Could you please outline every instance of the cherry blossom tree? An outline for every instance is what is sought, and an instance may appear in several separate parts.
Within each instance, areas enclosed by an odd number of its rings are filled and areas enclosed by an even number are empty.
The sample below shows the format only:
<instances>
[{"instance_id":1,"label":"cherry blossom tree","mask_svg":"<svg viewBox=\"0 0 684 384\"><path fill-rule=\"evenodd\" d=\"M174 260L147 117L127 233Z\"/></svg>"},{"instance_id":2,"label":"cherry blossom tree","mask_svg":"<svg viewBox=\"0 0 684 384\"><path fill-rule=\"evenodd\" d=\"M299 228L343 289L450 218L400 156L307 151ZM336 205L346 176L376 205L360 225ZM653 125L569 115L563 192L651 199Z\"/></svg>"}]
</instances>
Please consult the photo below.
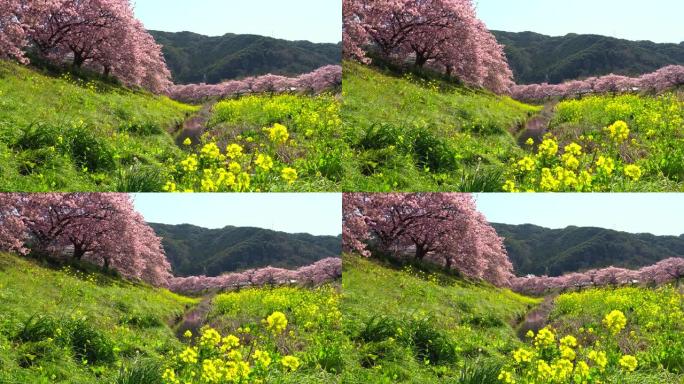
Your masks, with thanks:
<instances>
[{"instance_id":1,"label":"cherry blossom tree","mask_svg":"<svg viewBox=\"0 0 684 384\"><path fill-rule=\"evenodd\" d=\"M134 16L130 0L4 0L0 4L0 57L14 57L26 63L23 51L27 46L34 49L42 56L58 64L70 62L76 68L86 67L119 78L125 85L142 87L160 94L170 85L170 73L165 63L160 47Z\"/></svg>"},{"instance_id":2,"label":"cherry blossom tree","mask_svg":"<svg viewBox=\"0 0 684 384\"><path fill-rule=\"evenodd\" d=\"M9 194L0 194L0 251L7 251L24 253L28 250L24 246L27 234L27 230L24 224L13 205L13 196Z\"/></svg>"},{"instance_id":3,"label":"cherry blossom tree","mask_svg":"<svg viewBox=\"0 0 684 384\"><path fill-rule=\"evenodd\" d=\"M509 87L513 85L512 74L501 46L486 27L484 23L477 19L475 10L472 0L343 0L343 47L345 56L368 62L365 50L375 49L382 57L402 63L411 59L416 67L428 66L457 77L466 83L485 88L497 93L508 93Z\"/></svg>"},{"instance_id":4,"label":"cherry blossom tree","mask_svg":"<svg viewBox=\"0 0 684 384\"><path fill-rule=\"evenodd\" d=\"M329 65L317 69L309 73L290 78L271 74L255 77L249 77L244 79L227 81L219 84L196 84L174 85L168 88L168 95L175 99L185 101L198 101L214 97L221 98L227 98L256 93L277 93L294 92L319 94L323 92L339 89L342 83L342 68L338 65Z\"/></svg>"},{"instance_id":5,"label":"cherry blossom tree","mask_svg":"<svg viewBox=\"0 0 684 384\"><path fill-rule=\"evenodd\" d=\"M310 265L293 270L276 268L269 266L262 268L224 274L216 277L199 276L181 277L174 277L169 279L169 288L175 292L196 293L213 290L237 290L244 287L255 286L253 287L286 285L295 284L306 286L315 286L338 280L342 277L342 263L340 257L328 257L320 260Z\"/></svg>"},{"instance_id":6,"label":"cherry blossom tree","mask_svg":"<svg viewBox=\"0 0 684 384\"><path fill-rule=\"evenodd\" d=\"M170 276L170 265L166 259L160 239L146 223L141 215L135 211L130 197L125 194L103 193L50 193L46 194L6 194L2 196L2 211L0 218L2 239L8 238L13 241L2 240L13 249L29 248L31 252L54 258L62 257L69 251L72 258L91 262L117 271L126 278L146 281L151 284L163 286ZM23 231L25 236L17 236L18 231ZM11 238L4 233L15 233Z\"/></svg>"},{"instance_id":7,"label":"cherry blossom tree","mask_svg":"<svg viewBox=\"0 0 684 384\"><path fill-rule=\"evenodd\" d=\"M502 240L481 213L477 212L472 195L455 193L416 193L412 194L390 193L388 194L345 194L343 202L343 237L345 250L359 251L368 256L366 244L371 244L380 252L400 258L410 252L413 258L440 264L449 269L453 269L471 278L483 279L499 286L505 286L512 276L512 265L508 259Z\"/></svg>"},{"instance_id":8,"label":"cherry blossom tree","mask_svg":"<svg viewBox=\"0 0 684 384\"><path fill-rule=\"evenodd\" d=\"M512 289L518 292L537 295L542 295L552 291L561 291L569 289L579 289L594 286L611 286L615 287L634 284L653 285L658 286L684 278L684 258L667 258L653 265L644 267L638 270L631 270L622 268L610 267L566 274L558 277L536 276L518 277L511 279Z\"/></svg>"}]
</instances>

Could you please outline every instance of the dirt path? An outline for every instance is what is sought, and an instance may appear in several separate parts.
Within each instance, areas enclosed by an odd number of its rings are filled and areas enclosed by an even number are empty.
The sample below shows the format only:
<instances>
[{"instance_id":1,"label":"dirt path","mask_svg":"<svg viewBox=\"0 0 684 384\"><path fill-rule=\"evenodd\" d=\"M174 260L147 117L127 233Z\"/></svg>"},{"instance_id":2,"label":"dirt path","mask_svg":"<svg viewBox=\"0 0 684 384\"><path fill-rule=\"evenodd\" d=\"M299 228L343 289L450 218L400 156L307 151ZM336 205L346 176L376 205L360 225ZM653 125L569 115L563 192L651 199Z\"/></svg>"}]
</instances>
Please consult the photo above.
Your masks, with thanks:
<instances>
[{"instance_id":1,"label":"dirt path","mask_svg":"<svg viewBox=\"0 0 684 384\"><path fill-rule=\"evenodd\" d=\"M549 316L554 306L555 295L545 297L543 302L537 307L528 313L523 321L517 326L517 335L521 340L525 340L526 333L531 330L535 332L535 333L547 325Z\"/></svg>"},{"instance_id":2,"label":"dirt path","mask_svg":"<svg viewBox=\"0 0 684 384\"><path fill-rule=\"evenodd\" d=\"M209 103L204 105L200 111L195 115L184 122L181 128L181 130L176 139L176 145L182 146L186 138L190 138L193 144L199 144L200 138L206 129L206 125L211 115L211 110L213 106L213 103Z\"/></svg>"},{"instance_id":3,"label":"dirt path","mask_svg":"<svg viewBox=\"0 0 684 384\"><path fill-rule=\"evenodd\" d=\"M213 299L214 295L208 295L203 298L199 305L184 314L184 316L179 321L175 331L176 335L179 339L184 339L183 335L187 330L191 331L193 335L199 335L199 330L206 322L207 316L211 308L211 303Z\"/></svg>"},{"instance_id":4,"label":"dirt path","mask_svg":"<svg viewBox=\"0 0 684 384\"><path fill-rule=\"evenodd\" d=\"M557 102L550 102L544 106L543 110L538 115L527 121L520 131L517 141L520 146L526 147L525 142L531 137L537 144L541 143L543 137L548 131L549 124L554 115L554 109Z\"/></svg>"}]
</instances>

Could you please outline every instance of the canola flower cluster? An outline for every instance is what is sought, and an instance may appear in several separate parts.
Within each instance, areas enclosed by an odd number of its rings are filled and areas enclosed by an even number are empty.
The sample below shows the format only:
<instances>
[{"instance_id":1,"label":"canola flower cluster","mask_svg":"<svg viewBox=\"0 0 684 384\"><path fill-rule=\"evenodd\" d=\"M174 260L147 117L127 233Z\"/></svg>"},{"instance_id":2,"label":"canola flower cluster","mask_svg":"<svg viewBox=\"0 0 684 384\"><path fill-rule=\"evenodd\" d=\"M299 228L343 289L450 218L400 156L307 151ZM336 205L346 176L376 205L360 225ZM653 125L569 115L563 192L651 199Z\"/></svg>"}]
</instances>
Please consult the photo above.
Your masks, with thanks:
<instances>
[{"instance_id":1,"label":"canola flower cluster","mask_svg":"<svg viewBox=\"0 0 684 384\"><path fill-rule=\"evenodd\" d=\"M252 152L248 152L247 146L236 143L229 143L222 152L217 143L212 141L203 145L200 150L199 154L192 153L171 168L172 179L167 182L163 189L168 192L232 192L259 191L271 189L273 184L278 183L289 186L296 182L298 175L297 170L278 160L278 151L283 147L289 145L296 146L295 142L289 139L288 129L283 125L276 123L272 126L263 129L268 139L269 146L262 143L253 147ZM246 144L253 143L253 139L249 137L244 140ZM189 138L184 143L187 147L192 144ZM237 139L242 140L243 136Z\"/></svg>"},{"instance_id":2,"label":"canola flower cluster","mask_svg":"<svg viewBox=\"0 0 684 384\"><path fill-rule=\"evenodd\" d=\"M521 383L528 384L554 384L569 383L584 384L605 383L610 372L617 369L628 375L638 369L639 361L635 356L628 353L622 353L615 337L626 329L627 319L623 312L617 310L613 310L605 316L602 322L607 332L596 331L591 327L585 331L582 327L579 332L586 335L584 346L574 335L566 335L562 337L550 326L543 328L536 333L529 331L526 336L531 340L531 345L519 348L512 353L512 361L505 366L500 372L498 378L502 383L511 384Z\"/></svg>"},{"instance_id":3,"label":"canola flower cluster","mask_svg":"<svg viewBox=\"0 0 684 384\"><path fill-rule=\"evenodd\" d=\"M305 189L305 183L315 182L318 188L326 188L326 184L341 177L343 158L347 157L348 150L337 136L341 125L340 102L328 94L311 97L284 94L272 96L249 96L219 102L213 108L211 118L207 124L208 132L201 138L202 144L196 148L190 138L183 143L190 153L184 159L167 165L169 177L163 190L171 192L238 192L253 191L260 192Z\"/></svg>"},{"instance_id":4,"label":"canola flower cluster","mask_svg":"<svg viewBox=\"0 0 684 384\"><path fill-rule=\"evenodd\" d=\"M238 335L230 334L223 336L216 330L210 327L204 327L193 345L189 346L173 358L170 366L166 368L162 376L165 384L192 384L196 383L219 384L252 383L263 383L265 378L271 374L283 375L300 369L301 362L298 357L291 355L281 355L273 345L273 338L279 337L285 332L288 322L286 316L281 312L275 311L264 320L266 334L261 334L249 327L240 327L237 331ZM184 337L190 340L193 336L192 331L186 331Z\"/></svg>"},{"instance_id":5,"label":"canola flower cluster","mask_svg":"<svg viewBox=\"0 0 684 384\"><path fill-rule=\"evenodd\" d=\"M630 183L639 181L644 173L642 167L636 164L627 164L622 159L620 148L629 139L630 131L628 125L623 121L618 121L605 128L602 135L582 135L577 142L571 142L561 148L558 139L551 134L547 134L537 148L536 154L527 155L521 159L512 161L503 190L509 192L534 192L538 191L551 192L578 192L603 191L613 189L613 184L619 182ZM529 139L525 144L533 149L534 139Z\"/></svg>"}]
</instances>

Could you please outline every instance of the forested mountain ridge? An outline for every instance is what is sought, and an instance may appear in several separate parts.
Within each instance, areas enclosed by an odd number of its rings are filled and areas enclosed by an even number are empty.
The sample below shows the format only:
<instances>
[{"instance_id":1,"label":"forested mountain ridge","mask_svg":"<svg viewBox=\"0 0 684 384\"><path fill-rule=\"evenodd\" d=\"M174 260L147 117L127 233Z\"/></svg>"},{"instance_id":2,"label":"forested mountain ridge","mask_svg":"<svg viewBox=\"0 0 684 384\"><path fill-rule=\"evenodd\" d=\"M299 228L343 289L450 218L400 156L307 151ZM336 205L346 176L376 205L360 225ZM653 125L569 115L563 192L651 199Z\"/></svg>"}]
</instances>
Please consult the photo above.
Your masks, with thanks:
<instances>
[{"instance_id":1,"label":"forested mountain ridge","mask_svg":"<svg viewBox=\"0 0 684 384\"><path fill-rule=\"evenodd\" d=\"M314 43L307 41L290 41L257 35L235 34L226 34L222 36L206 36L190 32L172 32L150 31L157 43L163 46L163 53L173 77L174 83L180 84L189 83L204 83L214 84L226 80L262 75L269 73L278 75L291 76L307 73L325 65L341 63L341 44L321 43Z\"/></svg>"},{"instance_id":2,"label":"forested mountain ridge","mask_svg":"<svg viewBox=\"0 0 684 384\"><path fill-rule=\"evenodd\" d=\"M162 239L162 243L168 259L171 264L174 275L179 276L202 275L215 276L228 272L268 266L291 269L311 264L324 258L341 255L341 236L316 236L302 233L293 234L252 227L240 227L228 226L218 229L209 229L187 224L174 225L151 223L149 224Z\"/></svg>"},{"instance_id":3,"label":"forested mountain ridge","mask_svg":"<svg viewBox=\"0 0 684 384\"><path fill-rule=\"evenodd\" d=\"M528 274L557 276L570 272L613 266L633 269L649 265L670 257L684 257L684 234L679 236L660 236L644 233L636 234L601 228L569 226L563 229L551 229L529 224L515 225L493 223L492 225L500 236L504 237L504 244L518 276L523 276Z\"/></svg>"},{"instance_id":4,"label":"forested mountain ridge","mask_svg":"<svg viewBox=\"0 0 684 384\"><path fill-rule=\"evenodd\" d=\"M568 80L605 75L611 73L630 76L636 76L654 71L662 67L673 64L684 64L684 42L664 44L647 41L633 41L598 35L580 34L568 34L564 36L549 36L531 32L518 32L492 31L500 44L504 45L507 58L518 84L543 83L541 82L558 83Z\"/></svg>"}]
</instances>

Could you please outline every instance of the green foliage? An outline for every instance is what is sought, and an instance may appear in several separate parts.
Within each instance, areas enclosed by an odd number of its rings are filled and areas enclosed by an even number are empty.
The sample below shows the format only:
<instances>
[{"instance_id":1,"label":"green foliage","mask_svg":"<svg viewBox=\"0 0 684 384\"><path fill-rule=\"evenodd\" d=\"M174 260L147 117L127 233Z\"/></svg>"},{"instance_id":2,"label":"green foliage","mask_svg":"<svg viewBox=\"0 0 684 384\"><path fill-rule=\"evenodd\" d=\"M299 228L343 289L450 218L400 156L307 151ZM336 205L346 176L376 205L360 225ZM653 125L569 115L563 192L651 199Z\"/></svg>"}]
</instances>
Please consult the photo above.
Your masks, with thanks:
<instances>
[{"instance_id":1,"label":"green foliage","mask_svg":"<svg viewBox=\"0 0 684 384\"><path fill-rule=\"evenodd\" d=\"M569 272L613 266L634 269L654 264L668 257L684 256L684 236L657 236L649 234L635 234L600 228L571 226L563 229L550 229L528 224L522 225L513 225L492 223L498 234L504 238L504 244L517 274L523 276L528 274L558 276Z\"/></svg>"},{"instance_id":2,"label":"green foliage","mask_svg":"<svg viewBox=\"0 0 684 384\"><path fill-rule=\"evenodd\" d=\"M176 83L217 83L224 80L235 79L271 73L281 75L291 76L310 72L322 66L341 63L341 44L314 43L303 41L289 41L254 35L246 35L226 34L222 36L210 37L188 32L171 33L173 32L149 31L163 47L163 53Z\"/></svg>"},{"instance_id":3,"label":"green foliage","mask_svg":"<svg viewBox=\"0 0 684 384\"><path fill-rule=\"evenodd\" d=\"M328 382L341 373L344 368L343 357L348 354L351 347L341 331L341 314L339 306L339 287L325 286L313 290L294 287L281 287L270 289L249 289L219 295L214 298L212 309L207 319L222 334L241 334L256 335L262 326L262 320L275 312L282 312L287 319L287 328L281 337L274 341L269 352L276 354L291 354L302 360L302 368L273 382L296 383L300 380L310 380L318 376L323 382Z\"/></svg>"},{"instance_id":4,"label":"green foliage","mask_svg":"<svg viewBox=\"0 0 684 384\"><path fill-rule=\"evenodd\" d=\"M354 162L343 182L343 190L356 191L436 191L440 190L479 191L501 190L504 162L522 152L509 132L514 130L540 109L507 98L469 89L444 79L427 76L406 75L402 77L382 73L377 69L349 62L344 62L343 93L344 102L342 112L344 138L355 152Z\"/></svg>"},{"instance_id":5,"label":"green foliage","mask_svg":"<svg viewBox=\"0 0 684 384\"><path fill-rule=\"evenodd\" d=\"M2 60L0 66L0 172L0 191L74 191L123 190L128 191L161 190L159 181L141 182L142 177L131 177L132 170L156 168L158 172L167 160L178 158L182 153L175 145L167 129L178 124L198 109L166 98L129 90L94 80L85 81L66 73L59 78L46 76L33 69L27 68Z\"/></svg>"},{"instance_id":6,"label":"green foliage","mask_svg":"<svg viewBox=\"0 0 684 384\"><path fill-rule=\"evenodd\" d=\"M57 270L40 267L33 261L6 254L0 253L0 264L5 266L0 272L0 358L3 368L0 372L0 382L61 382L72 383L109 382L116 377L118 383L145 383L137 379L153 374L153 368L142 368L141 355L147 360L159 362L168 351L181 348L181 344L175 337L170 325L188 307L195 304L196 300L182 297L169 292L131 283L104 275L77 271L72 268ZM148 382L160 383L150 378Z\"/></svg>"},{"instance_id":7,"label":"green foliage","mask_svg":"<svg viewBox=\"0 0 684 384\"><path fill-rule=\"evenodd\" d=\"M340 190L339 185L345 171L344 167L352 158L350 150L340 138L340 102L331 95L306 96L287 94L275 95L253 95L219 102L214 107L207 127L209 131L202 137L202 146L191 153L183 160L169 167L170 178L164 190L169 191L235 192L254 191L293 191ZM192 144L189 139L185 144Z\"/></svg>"},{"instance_id":8,"label":"green foliage","mask_svg":"<svg viewBox=\"0 0 684 384\"><path fill-rule=\"evenodd\" d=\"M469 283L453 276L444 275L440 272L423 272L413 267L399 270L358 256L344 255L343 274L343 294L342 305L344 332L353 340L355 348L348 357L343 382L404 383L442 383L477 382L490 383L495 382L502 357L519 344L512 324L540 301L484 285ZM492 380L493 370L496 374Z\"/></svg>"},{"instance_id":9,"label":"green foliage","mask_svg":"<svg viewBox=\"0 0 684 384\"><path fill-rule=\"evenodd\" d=\"M341 238L333 236L315 236L307 234L291 234L258 228L229 226L219 229L208 229L186 224L174 225L150 223L158 236L162 237L162 243L175 275L186 276L203 274L211 276L216 276L226 272L239 271L269 265L280 268L292 269L311 264L323 258L341 254Z\"/></svg>"},{"instance_id":10,"label":"green foliage","mask_svg":"<svg viewBox=\"0 0 684 384\"><path fill-rule=\"evenodd\" d=\"M499 42L505 46L505 51L517 83L526 84L547 82L552 83L559 83L565 80L605 75L612 73L633 76L649 73L667 65L676 64L684 64L684 46L675 44L658 44L648 41L630 41L604 36L570 34L559 37L552 37L530 32L512 33L514 32L492 31Z\"/></svg>"}]
</instances>

